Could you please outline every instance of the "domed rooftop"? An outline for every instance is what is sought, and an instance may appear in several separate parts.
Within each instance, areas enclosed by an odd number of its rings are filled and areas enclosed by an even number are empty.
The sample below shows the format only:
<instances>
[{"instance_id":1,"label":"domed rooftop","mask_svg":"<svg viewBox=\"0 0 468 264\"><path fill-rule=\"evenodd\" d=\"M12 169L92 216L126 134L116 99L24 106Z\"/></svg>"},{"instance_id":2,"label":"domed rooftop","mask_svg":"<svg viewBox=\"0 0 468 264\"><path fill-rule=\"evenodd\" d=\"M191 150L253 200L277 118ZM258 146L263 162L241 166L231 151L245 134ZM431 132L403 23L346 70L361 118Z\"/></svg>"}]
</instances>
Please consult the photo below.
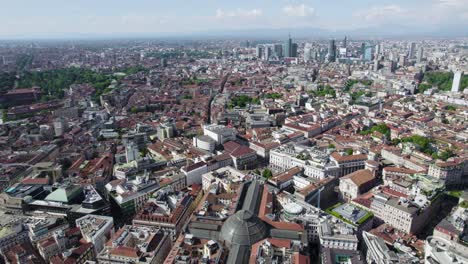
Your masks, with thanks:
<instances>
[{"instance_id":1,"label":"domed rooftop","mask_svg":"<svg viewBox=\"0 0 468 264\"><path fill-rule=\"evenodd\" d=\"M221 229L220 236L220 240L224 241L228 245L241 245L250 246L259 241L267 237L268 233L267 226L255 215L251 212L246 210L240 210L228 218L223 225Z\"/></svg>"}]
</instances>

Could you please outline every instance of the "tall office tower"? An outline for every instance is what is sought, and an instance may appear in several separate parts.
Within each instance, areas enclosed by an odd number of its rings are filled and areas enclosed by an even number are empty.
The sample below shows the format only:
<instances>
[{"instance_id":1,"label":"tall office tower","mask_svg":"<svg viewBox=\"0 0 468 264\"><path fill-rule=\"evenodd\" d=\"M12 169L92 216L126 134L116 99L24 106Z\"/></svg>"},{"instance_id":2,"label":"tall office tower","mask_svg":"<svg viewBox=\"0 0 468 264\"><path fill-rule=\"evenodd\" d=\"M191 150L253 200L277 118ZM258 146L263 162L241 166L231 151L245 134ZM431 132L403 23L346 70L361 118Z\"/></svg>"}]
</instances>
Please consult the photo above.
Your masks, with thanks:
<instances>
[{"instance_id":1,"label":"tall office tower","mask_svg":"<svg viewBox=\"0 0 468 264\"><path fill-rule=\"evenodd\" d=\"M304 48L304 58L303 58L305 62L311 61L312 59L312 45L309 43L307 43Z\"/></svg>"},{"instance_id":2,"label":"tall office tower","mask_svg":"<svg viewBox=\"0 0 468 264\"><path fill-rule=\"evenodd\" d=\"M288 40L285 43L284 53L285 57L292 57L292 40L289 34Z\"/></svg>"},{"instance_id":3,"label":"tall office tower","mask_svg":"<svg viewBox=\"0 0 468 264\"><path fill-rule=\"evenodd\" d=\"M366 45L363 41L361 44L361 50L360 50L362 58L363 58L365 53Z\"/></svg>"},{"instance_id":4,"label":"tall office tower","mask_svg":"<svg viewBox=\"0 0 468 264\"><path fill-rule=\"evenodd\" d=\"M335 62L336 56L336 49L335 40L333 39L332 38L329 42L327 58L328 62Z\"/></svg>"},{"instance_id":5,"label":"tall office tower","mask_svg":"<svg viewBox=\"0 0 468 264\"><path fill-rule=\"evenodd\" d=\"M451 92L455 93L459 92L460 87L463 74L464 73L460 71L456 71L458 72L455 72L453 81L452 86Z\"/></svg>"},{"instance_id":6,"label":"tall office tower","mask_svg":"<svg viewBox=\"0 0 468 264\"><path fill-rule=\"evenodd\" d=\"M298 44L296 43L292 43L291 50L291 56L289 57L297 57L298 53Z\"/></svg>"},{"instance_id":7,"label":"tall office tower","mask_svg":"<svg viewBox=\"0 0 468 264\"><path fill-rule=\"evenodd\" d=\"M416 47L416 43L412 42L411 42L409 46L408 56L408 60L409 58L410 60L414 58L415 57Z\"/></svg>"},{"instance_id":8,"label":"tall office tower","mask_svg":"<svg viewBox=\"0 0 468 264\"><path fill-rule=\"evenodd\" d=\"M375 57L379 57L381 52L381 45L379 42L375 47L375 53L374 55Z\"/></svg>"},{"instance_id":9,"label":"tall office tower","mask_svg":"<svg viewBox=\"0 0 468 264\"><path fill-rule=\"evenodd\" d=\"M342 43L342 48L346 48L347 46L347 37L345 36Z\"/></svg>"},{"instance_id":10,"label":"tall office tower","mask_svg":"<svg viewBox=\"0 0 468 264\"><path fill-rule=\"evenodd\" d=\"M364 50L363 59L367 61L371 61L372 59L372 47L370 46L368 46L364 48Z\"/></svg>"},{"instance_id":11,"label":"tall office tower","mask_svg":"<svg viewBox=\"0 0 468 264\"><path fill-rule=\"evenodd\" d=\"M267 45L264 48L264 55L263 59L266 61L268 61L270 58L272 53L272 49L271 46Z\"/></svg>"},{"instance_id":12,"label":"tall office tower","mask_svg":"<svg viewBox=\"0 0 468 264\"><path fill-rule=\"evenodd\" d=\"M421 45L418 49L417 54L417 59L416 57L417 63L423 62L422 61L423 57L423 53L424 51L422 46Z\"/></svg>"},{"instance_id":13,"label":"tall office tower","mask_svg":"<svg viewBox=\"0 0 468 264\"><path fill-rule=\"evenodd\" d=\"M373 70L376 71L380 70L379 69L380 63L378 58L377 56L374 60L374 65L372 66L374 66Z\"/></svg>"},{"instance_id":14,"label":"tall office tower","mask_svg":"<svg viewBox=\"0 0 468 264\"><path fill-rule=\"evenodd\" d=\"M264 51L264 46L262 45L257 45L256 50L256 57L258 58L262 58Z\"/></svg>"},{"instance_id":15,"label":"tall office tower","mask_svg":"<svg viewBox=\"0 0 468 264\"><path fill-rule=\"evenodd\" d=\"M282 44L274 44L274 51L275 55L279 58L283 57L283 48Z\"/></svg>"},{"instance_id":16,"label":"tall office tower","mask_svg":"<svg viewBox=\"0 0 468 264\"><path fill-rule=\"evenodd\" d=\"M390 60L390 72L393 73L395 72L396 66L396 62L392 60L391 62Z\"/></svg>"}]
</instances>

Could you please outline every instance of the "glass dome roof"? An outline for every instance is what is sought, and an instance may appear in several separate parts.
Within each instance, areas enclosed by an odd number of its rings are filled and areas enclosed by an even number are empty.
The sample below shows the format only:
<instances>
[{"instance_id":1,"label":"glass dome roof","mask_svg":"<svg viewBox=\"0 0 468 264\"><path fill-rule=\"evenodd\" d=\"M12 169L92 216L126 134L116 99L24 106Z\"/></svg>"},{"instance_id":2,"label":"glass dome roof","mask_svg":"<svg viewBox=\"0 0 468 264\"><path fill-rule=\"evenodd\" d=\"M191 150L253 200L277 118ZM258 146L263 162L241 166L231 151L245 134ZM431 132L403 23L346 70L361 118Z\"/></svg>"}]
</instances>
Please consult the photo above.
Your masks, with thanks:
<instances>
[{"instance_id":1,"label":"glass dome roof","mask_svg":"<svg viewBox=\"0 0 468 264\"><path fill-rule=\"evenodd\" d=\"M223 225L221 229L220 240L224 241L228 245L243 245L250 246L259 241L267 237L268 233L268 229L264 222L251 212L246 210L240 210L233 215L229 217Z\"/></svg>"}]
</instances>

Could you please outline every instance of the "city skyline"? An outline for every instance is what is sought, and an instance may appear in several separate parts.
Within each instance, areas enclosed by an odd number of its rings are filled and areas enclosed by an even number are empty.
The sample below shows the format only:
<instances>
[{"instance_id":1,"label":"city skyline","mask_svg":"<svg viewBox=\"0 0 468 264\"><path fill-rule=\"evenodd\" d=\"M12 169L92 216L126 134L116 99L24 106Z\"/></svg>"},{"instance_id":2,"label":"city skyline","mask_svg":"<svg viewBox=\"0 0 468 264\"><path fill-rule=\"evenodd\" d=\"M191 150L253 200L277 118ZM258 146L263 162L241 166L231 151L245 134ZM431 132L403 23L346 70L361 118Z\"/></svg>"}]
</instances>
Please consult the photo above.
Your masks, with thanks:
<instances>
[{"instance_id":1,"label":"city skyline","mask_svg":"<svg viewBox=\"0 0 468 264\"><path fill-rule=\"evenodd\" d=\"M325 3L317 1L278 1L273 3L265 0L227 2L229 1L150 1L142 0L130 2L120 1L101 1L97 3L89 0L65 3L53 0L39 2L23 1L6 2L2 4L7 12L3 15L4 21L0 27L0 39L21 38L57 38L104 37L165 36L182 35L186 36L195 35L226 35L247 36L262 33L266 36L275 36L288 30L301 37L307 35L327 37L347 32L370 36L394 36L416 34L435 37L447 35L465 36L468 25L468 0L443 0L381 1L377 3L368 0L348 1L332 0Z\"/></svg>"}]
</instances>

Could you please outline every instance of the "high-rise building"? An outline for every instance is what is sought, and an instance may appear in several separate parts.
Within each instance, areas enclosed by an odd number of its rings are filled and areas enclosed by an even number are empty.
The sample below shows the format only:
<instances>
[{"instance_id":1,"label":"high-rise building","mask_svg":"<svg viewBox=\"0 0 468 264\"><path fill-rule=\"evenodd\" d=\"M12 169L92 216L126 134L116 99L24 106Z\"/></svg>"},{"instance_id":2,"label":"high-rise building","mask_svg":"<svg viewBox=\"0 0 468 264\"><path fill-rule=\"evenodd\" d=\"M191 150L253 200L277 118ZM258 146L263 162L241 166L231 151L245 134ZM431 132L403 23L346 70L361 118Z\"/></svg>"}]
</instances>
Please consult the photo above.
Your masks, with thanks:
<instances>
[{"instance_id":1,"label":"high-rise building","mask_svg":"<svg viewBox=\"0 0 468 264\"><path fill-rule=\"evenodd\" d=\"M408 60L409 58L410 60L414 58L415 57L416 47L416 43L412 42L411 42L409 46L408 56Z\"/></svg>"},{"instance_id":2,"label":"high-rise building","mask_svg":"<svg viewBox=\"0 0 468 264\"><path fill-rule=\"evenodd\" d=\"M312 60L312 45L309 43L307 43L304 48L304 61L307 62Z\"/></svg>"},{"instance_id":3,"label":"high-rise building","mask_svg":"<svg viewBox=\"0 0 468 264\"><path fill-rule=\"evenodd\" d=\"M289 34L288 40L285 43L284 51L285 51L284 53L285 57L292 57L292 40Z\"/></svg>"},{"instance_id":4,"label":"high-rise building","mask_svg":"<svg viewBox=\"0 0 468 264\"><path fill-rule=\"evenodd\" d=\"M376 57L374 60L374 64L373 68L374 66L373 70L375 71L378 71L379 69L380 63L378 58Z\"/></svg>"},{"instance_id":5,"label":"high-rise building","mask_svg":"<svg viewBox=\"0 0 468 264\"><path fill-rule=\"evenodd\" d=\"M366 45L363 41L361 44L361 50L360 50L362 58L364 57Z\"/></svg>"},{"instance_id":6,"label":"high-rise building","mask_svg":"<svg viewBox=\"0 0 468 264\"><path fill-rule=\"evenodd\" d=\"M296 43L292 43L291 50L291 56L289 57L297 57L298 51L298 44Z\"/></svg>"},{"instance_id":7,"label":"high-rise building","mask_svg":"<svg viewBox=\"0 0 468 264\"><path fill-rule=\"evenodd\" d=\"M283 46L280 44L274 44L274 51L275 55L279 58L283 57Z\"/></svg>"},{"instance_id":8,"label":"high-rise building","mask_svg":"<svg viewBox=\"0 0 468 264\"><path fill-rule=\"evenodd\" d=\"M416 57L417 63L418 63L422 62L423 54L424 51L422 46L421 45L418 49L417 54L417 59Z\"/></svg>"},{"instance_id":9,"label":"high-rise building","mask_svg":"<svg viewBox=\"0 0 468 264\"><path fill-rule=\"evenodd\" d=\"M272 54L272 47L267 45L265 46L264 47L264 55L263 59L266 61L268 61L270 58Z\"/></svg>"},{"instance_id":10,"label":"high-rise building","mask_svg":"<svg viewBox=\"0 0 468 264\"><path fill-rule=\"evenodd\" d=\"M381 44L379 43L377 44L376 44L375 48L375 52L374 57L376 58L380 56L381 52Z\"/></svg>"},{"instance_id":11,"label":"high-rise building","mask_svg":"<svg viewBox=\"0 0 468 264\"><path fill-rule=\"evenodd\" d=\"M342 48L346 48L347 46L347 37L345 36L342 43Z\"/></svg>"},{"instance_id":12,"label":"high-rise building","mask_svg":"<svg viewBox=\"0 0 468 264\"><path fill-rule=\"evenodd\" d=\"M364 50L363 59L367 61L371 61L372 59L372 47L370 46L365 46Z\"/></svg>"},{"instance_id":13,"label":"high-rise building","mask_svg":"<svg viewBox=\"0 0 468 264\"><path fill-rule=\"evenodd\" d=\"M327 58L328 62L335 62L336 58L336 49L335 40L333 39L332 38L329 42Z\"/></svg>"},{"instance_id":14,"label":"high-rise building","mask_svg":"<svg viewBox=\"0 0 468 264\"><path fill-rule=\"evenodd\" d=\"M451 91L455 93L459 92L460 87L463 74L464 73L460 71L456 71L458 72L455 72Z\"/></svg>"},{"instance_id":15,"label":"high-rise building","mask_svg":"<svg viewBox=\"0 0 468 264\"><path fill-rule=\"evenodd\" d=\"M264 46L262 45L257 45L256 50L256 57L258 58L262 58L262 57L264 53Z\"/></svg>"}]
</instances>

